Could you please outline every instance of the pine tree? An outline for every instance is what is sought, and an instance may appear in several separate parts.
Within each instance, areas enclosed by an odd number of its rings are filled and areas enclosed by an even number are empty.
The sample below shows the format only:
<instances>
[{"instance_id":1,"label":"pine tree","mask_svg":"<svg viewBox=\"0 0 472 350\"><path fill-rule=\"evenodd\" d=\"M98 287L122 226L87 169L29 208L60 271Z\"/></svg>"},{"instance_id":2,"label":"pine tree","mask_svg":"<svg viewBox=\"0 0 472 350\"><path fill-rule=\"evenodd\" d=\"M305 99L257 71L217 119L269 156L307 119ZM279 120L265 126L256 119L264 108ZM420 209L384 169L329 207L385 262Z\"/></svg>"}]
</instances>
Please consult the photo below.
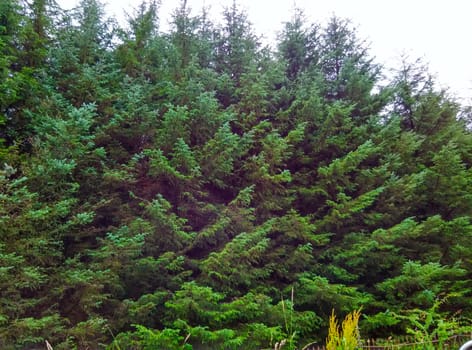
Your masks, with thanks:
<instances>
[{"instance_id":1,"label":"pine tree","mask_svg":"<svg viewBox=\"0 0 472 350\"><path fill-rule=\"evenodd\" d=\"M290 22L286 22L283 30L279 37L279 43L278 50L283 58L286 62L286 75L288 79L293 81L302 73L319 64L320 48L321 41L320 40L319 27L316 25L307 26L304 14L301 9L295 8L293 16Z\"/></svg>"},{"instance_id":2,"label":"pine tree","mask_svg":"<svg viewBox=\"0 0 472 350\"><path fill-rule=\"evenodd\" d=\"M226 107L238 100L235 93L235 88L239 87L242 75L247 72L247 69L253 65L256 57L256 53L259 46L258 40L254 34L250 23L247 18L247 14L238 7L234 0L232 6L225 9L223 13L224 20L223 25L219 32L219 38L216 49L216 58L215 69L217 73L224 75L230 81L225 82L224 90L217 90L217 96L221 103Z\"/></svg>"},{"instance_id":3,"label":"pine tree","mask_svg":"<svg viewBox=\"0 0 472 350\"><path fill-rule=\"evenodd\" d=\"M124 33L123 42L117 49L117 58L127 75L134 77L142 75L150 75L149 65L151 57L150 50L158 25L157 9L159 3L156 1L142 1L133 15L128 16L129 31Z\"/></svg>"}]
</instances>

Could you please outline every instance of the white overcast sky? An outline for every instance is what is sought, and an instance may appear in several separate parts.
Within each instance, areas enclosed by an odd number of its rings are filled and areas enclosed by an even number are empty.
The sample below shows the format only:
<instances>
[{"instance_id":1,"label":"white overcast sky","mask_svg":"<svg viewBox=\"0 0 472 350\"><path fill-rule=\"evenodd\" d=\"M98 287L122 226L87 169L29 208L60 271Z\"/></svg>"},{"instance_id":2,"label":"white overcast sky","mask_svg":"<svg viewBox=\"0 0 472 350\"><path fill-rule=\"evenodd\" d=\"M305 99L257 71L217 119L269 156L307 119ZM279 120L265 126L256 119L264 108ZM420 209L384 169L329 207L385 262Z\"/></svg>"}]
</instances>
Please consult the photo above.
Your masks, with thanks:
<instances>
[{"instance_id":1,"label":"white overcast sky","mask_svg":"<svg viewBox=\"0 0 472 350\"><path fill-rule=\"evenodd\" d=\"M257 34L262 35L269 42L273 42L277 32L281 30L283 22L290 20L295 5L303 9L309 21L323 23L334 14L341 17L349 18L358 30L359 37L370 42L371 54L381 63L391 67L397 65L400 54L405 53L413 60L421 56L429 65L431 73L435 74L442 87L450 87L451 92L469 101L472 97L472 0L298 0L236 0L247 11L249 19L253 24ZM220 20L223 8L232 4L232 0L188 0L188 5L194 14L198 13L203 5L209 6L214 20ZM139 5L140 0L105 0L107 12L122 22L124 9L130 13L132 8ZM159 16L162 28L166 28L172 11L181 2L177 0L162 0ZM78 0L57 0L65 10L77 4Z\"/></svg>"}]
</instances>

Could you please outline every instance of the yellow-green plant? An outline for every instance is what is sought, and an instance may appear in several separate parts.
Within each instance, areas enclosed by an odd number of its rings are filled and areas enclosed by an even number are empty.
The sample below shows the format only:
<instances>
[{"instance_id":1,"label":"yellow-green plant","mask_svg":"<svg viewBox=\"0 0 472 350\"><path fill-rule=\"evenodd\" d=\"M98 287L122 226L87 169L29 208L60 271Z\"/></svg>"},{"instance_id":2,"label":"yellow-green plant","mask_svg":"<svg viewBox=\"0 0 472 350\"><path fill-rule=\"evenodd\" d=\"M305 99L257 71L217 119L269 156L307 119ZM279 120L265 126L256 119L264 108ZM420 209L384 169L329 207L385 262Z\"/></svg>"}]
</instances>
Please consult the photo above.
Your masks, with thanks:
<instances>
[{"instance_id":1,"label":"yellow-green plant","mask_svg":"<svg viewBox=\"0 0 472 350\"><path fill-rule=\"evenodd\" d=\"M359 310L354 311L346 316L341 325L341 330L338 322L335 313L333 309L329 322L329 326L328 335L326 343L326 350L352 350L357 348L359 342L360 336L358 326L359 319L361 314Z\"/></svg>"}]
</instances>

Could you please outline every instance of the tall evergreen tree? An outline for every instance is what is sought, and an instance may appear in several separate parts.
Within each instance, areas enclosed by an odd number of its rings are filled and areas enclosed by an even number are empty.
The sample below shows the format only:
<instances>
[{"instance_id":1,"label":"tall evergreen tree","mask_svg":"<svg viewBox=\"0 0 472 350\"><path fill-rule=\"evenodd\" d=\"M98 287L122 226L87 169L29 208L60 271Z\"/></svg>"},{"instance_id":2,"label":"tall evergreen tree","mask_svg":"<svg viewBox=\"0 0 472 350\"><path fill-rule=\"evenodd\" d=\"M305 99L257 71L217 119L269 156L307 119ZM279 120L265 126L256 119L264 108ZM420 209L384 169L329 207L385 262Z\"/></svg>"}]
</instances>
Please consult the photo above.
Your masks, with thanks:
<instances>
[{"instance_id":1,"label":"tall evergreen tree","mask_svg":"<svg viewBox=\"0 0 472 350\"><path fill-rule=\"evenodd\" d=\"M293 16L290 22L285 22L283 30L279 36L278 50L286 62L286 75L289 80L294 80L301 73L311 66L315 66L319 64L320 48L320 39L319 26L315 24L308 28L303 11L295 7Z\"/></svg>"},{"instance_id":2,"label":"tall evergreen tree","mask_svg":"<svg viewBox=\"0 0 472 350\"><path fill-rule=\"evenodd\" d=\"M240 86L242 75L255 63L256 55L259 44L251 25L247 18L247 14L237 6L236 0L231 6L225 9L223 13L224 21L220 29L216 52L216 62L215 69L219 74L223 74L231 80L226 82L223 90L218 91L218 97L222 104L226 107L237 100L235 89Z\"/></svg>"}]
</instances>

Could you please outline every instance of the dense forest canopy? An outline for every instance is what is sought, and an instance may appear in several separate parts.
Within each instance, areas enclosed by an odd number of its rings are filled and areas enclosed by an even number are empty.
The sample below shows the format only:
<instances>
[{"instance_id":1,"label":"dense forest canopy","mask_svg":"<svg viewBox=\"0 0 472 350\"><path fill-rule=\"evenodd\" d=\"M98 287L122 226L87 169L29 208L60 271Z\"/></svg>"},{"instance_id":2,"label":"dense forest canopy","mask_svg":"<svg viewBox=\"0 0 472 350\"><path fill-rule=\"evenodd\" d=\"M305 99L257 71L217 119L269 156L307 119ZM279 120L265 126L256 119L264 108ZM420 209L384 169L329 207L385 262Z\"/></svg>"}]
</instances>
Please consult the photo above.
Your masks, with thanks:
<instances>
[{"instance_id":1,"label":"dense forest canopy","mask_svg":"<svg viewBox=\"0 0 472 350\"><path fill-rule=\"evenodd\" d=\"M46 339L56 349L272 349L276 341L288 340L283 348L294 349L315 341L324 342L332 309L340 316L362 307L361 334L372 338L405 334L420 310L430 310L434 317L431 326L453 333L470 325L472 312L472 141L470 111L440 88L421 61L404 60L390 80L349 21L335 16L324 25L307 22L302 11L295 8L292 18L282 26L275 50L264 46L236 1L215 22L206 11L191 12L182 0L174 11L169 32L159 31L159 2L143 1L130 16L124 29L105 15L100 0L82 0L74 10L62 11L53 0L1 0L0 5L0 343L1 349L44 349Z\"/></svg>"}]
</instances>

